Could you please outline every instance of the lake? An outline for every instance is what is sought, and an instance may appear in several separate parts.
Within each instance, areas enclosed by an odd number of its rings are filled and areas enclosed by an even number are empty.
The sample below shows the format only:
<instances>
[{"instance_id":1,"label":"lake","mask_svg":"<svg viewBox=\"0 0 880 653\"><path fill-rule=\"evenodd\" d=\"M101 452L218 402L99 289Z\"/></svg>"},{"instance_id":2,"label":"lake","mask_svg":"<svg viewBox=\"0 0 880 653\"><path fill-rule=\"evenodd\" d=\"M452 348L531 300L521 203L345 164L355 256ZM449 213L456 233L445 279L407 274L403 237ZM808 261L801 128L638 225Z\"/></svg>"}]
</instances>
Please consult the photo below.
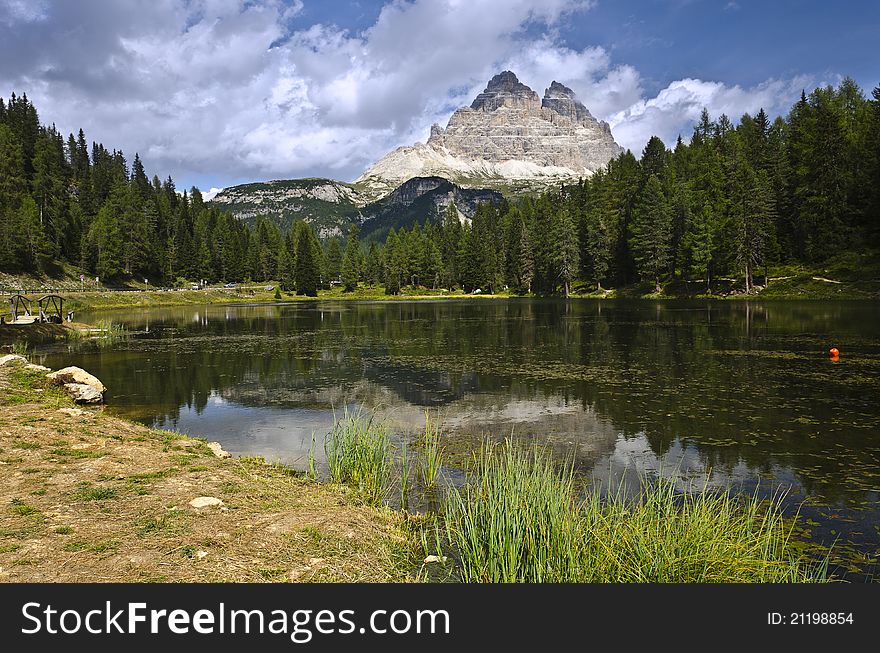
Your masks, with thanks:
<instances>
[{"instance_id":1,"label":"lake","mask_svg":"<svg viewBox=\"0 0 880 653\"><path fill-rule=\"evenodd\" d=\"M85 340L42 348L36 358L53 368L77 364L99 377L107 387L107 410L142 423L216 440L234 454L259 455L304 469L314 433L318 442L341 411L362 409L380 415L404 438L424 424L425 410L440 418L451 460L461 459L484 438L537 442L574 461L578 472L605 486L621 482L636 488L641 477L659 474L764 495L785 489L788 510L800 509L805 532L814 544L830 545L857 577L872 576L880 542L880 306L875 302L629 301L485 299L460 301L316 302L137 309L77 315L80 321L110 320L127 326L129 337L108 341ZM836 363L826 353L832 345L842 352Z\"/></svg>"}]
</instances>

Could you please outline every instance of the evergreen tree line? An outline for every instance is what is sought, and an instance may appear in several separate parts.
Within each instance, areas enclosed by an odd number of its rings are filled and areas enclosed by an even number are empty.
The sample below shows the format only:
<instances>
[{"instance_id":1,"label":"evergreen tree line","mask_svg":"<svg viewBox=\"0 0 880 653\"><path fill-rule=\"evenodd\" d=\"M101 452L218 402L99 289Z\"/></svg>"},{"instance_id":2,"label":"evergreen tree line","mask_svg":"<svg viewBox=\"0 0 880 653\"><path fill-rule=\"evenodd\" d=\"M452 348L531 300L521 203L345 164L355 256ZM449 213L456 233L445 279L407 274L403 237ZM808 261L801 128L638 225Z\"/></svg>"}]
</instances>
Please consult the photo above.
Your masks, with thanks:
<instances>
[{"instance_id":1,"label":"evergreen tree line","mask_svg":"<svg viewBox=\"0 0 880 653\"><path fill-rule=\"evenodd\" d=\"M109 151L100 143L88 145L83 129L65 140L54 126L41 126L36 108L25 96L12 95L7 103L0 97L0 271L57 274L64 262L75 264L106 282L124 278L146 279L152 284L174 284L183 279L215 281L276 280L291 265L296 246L294 235L307 234L307 242L320 249L315 233L303 223L284 238L273 223L261 218L252 229L228 213L206 206L197 188L179 194L172 179L148 178L138 154L129 165L122 151ZM315 283L320 285L326 272L319 268ZM321 266L326 258L322 251L315 259Z\"/></svg>"},{"instance_id":2,"label":"evergreen tree line","mask_svg":"<svg viewBox=\"0 0 880 653\"><path fill-rule=\"evenodd\" d=\"M64 140L54 127L40 126L36 110L25 96L0 103L0 270L51 272L60 260L78 264L107 281L127 275L169 284L181 278L213 281L280 280L284 289L310 295L336 282L352 291L358 284L381 285L392 295L409 286L491 292L507 287L515 293L568 294L577 281L598 288L644 282L659 289L670 280L701 281L708 289L717 276L734 274L750 289L771 264L785 262L818 263L839 252L880 246L880 86L869 100L852 80L846 79L837 88L825 87L803 95L787 115L771 122L764 111L743 115L736 126L725 114L713 121L705 109L688 145L680 138L671 150L657 137L650 138L639 159L628 150L585 181L501 205L480 205L472 220L463 219L452 204L441 219L390 232L384 244L361 245L354 225L343 240L334 236L322 244L312 228L300 220L285 234L271 221L260 217L252 228L218 209L206 207L197 188L178 195L172 179L148 178L137 154L129 168L123 153L94 143L89 151L83 131Z\"/></svg>"}]
</instances>

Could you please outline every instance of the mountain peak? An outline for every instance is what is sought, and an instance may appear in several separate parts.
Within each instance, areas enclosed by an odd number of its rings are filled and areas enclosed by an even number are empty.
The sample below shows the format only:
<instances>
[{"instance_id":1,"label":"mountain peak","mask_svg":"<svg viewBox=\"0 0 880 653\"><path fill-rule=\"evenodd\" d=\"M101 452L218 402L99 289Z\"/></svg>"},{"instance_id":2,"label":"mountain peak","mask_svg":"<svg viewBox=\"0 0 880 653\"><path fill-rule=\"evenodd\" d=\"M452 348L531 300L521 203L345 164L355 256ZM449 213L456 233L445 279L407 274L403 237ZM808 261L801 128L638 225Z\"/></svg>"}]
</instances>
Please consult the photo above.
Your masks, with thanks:
<instances>
[{"instance_id":1,"label":"mountain peak","mask_svg":"<svg viewBox=\"0 0 880 653\"><path fill-rule=\"evenodd\" d=\"M561 115L569 118L578 124L597 123L589 111L578 99L574 91L570 88L554 80L546 90L542 102L542 107L552 110Z\"/></svg>"},{"instance_id":2,"label":"mountain peak","mask_svg":"<svg viewBox=\"0 0 880 653\"><path fill-rule=\"evenodd\" d=\"M471 109L487 111L493 111L502 106L519 108L539 103L539 98L536 92L518 80L517 76L510 70L499 73L490 79L484 91L477 96L471 105Z\"/></svg>"},{"instance_id":3,"label":"mountain peak","mask_svg":"<svg viewBox=\"0 0 880 653\"><path fill-rule=\"evenodd\" d=\"M568 97L572 99L576 99L576 95L572 89L554 80L551 82L550 87L546 89L544 97L547 98Z\"/></svg>"},{"instance_id":4,"label":"mountain peak","mask_svg":"<svg viewBox=\"0 0 880 653\"><path fill-rule=\"evenodd\" d=\"M394 150L371 166L355 183L373 194L386 194L410 178L443 177L461 185L504 188L533 188L554 185L562 181L587 176L623 151L614 141L608 125L595 119L570 88L556 81L551 82L542 99L511 71L505 70L492 77L470 106L461 107L454 112L445 128L433 124L428 142Z\"/></svg>"}]
</instances>

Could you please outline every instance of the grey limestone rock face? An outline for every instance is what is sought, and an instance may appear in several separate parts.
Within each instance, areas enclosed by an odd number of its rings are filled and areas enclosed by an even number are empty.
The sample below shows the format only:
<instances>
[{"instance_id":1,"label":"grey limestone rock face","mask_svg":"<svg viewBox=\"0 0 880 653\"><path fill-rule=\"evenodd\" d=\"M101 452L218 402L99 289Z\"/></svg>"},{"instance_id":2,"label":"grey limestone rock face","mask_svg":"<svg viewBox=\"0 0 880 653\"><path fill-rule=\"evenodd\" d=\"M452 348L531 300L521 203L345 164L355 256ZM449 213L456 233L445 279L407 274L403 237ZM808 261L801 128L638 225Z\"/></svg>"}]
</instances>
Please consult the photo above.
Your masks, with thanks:
<instances>
[{"instance_id":1,"label":"grey limestone rock face","mask_svg":"<svg viewBox=\"0 0 880 653\"><path fill-rule=\"evenodd\" d=\"M505 181L533 182L546 185L562 180L588 176L623 151L615 141L608 124L597 120L577 98L571 89L555 81L546 89L543 98L518 80L513 72L505 71L492 78L470 106L460 108L453 113L445 129L435 124L426 143L397 149L382 158L355 182L376 189L385 188L389 191L412 177L442 176L466 187L503 185Z\"/></svg>"}]
</instances>

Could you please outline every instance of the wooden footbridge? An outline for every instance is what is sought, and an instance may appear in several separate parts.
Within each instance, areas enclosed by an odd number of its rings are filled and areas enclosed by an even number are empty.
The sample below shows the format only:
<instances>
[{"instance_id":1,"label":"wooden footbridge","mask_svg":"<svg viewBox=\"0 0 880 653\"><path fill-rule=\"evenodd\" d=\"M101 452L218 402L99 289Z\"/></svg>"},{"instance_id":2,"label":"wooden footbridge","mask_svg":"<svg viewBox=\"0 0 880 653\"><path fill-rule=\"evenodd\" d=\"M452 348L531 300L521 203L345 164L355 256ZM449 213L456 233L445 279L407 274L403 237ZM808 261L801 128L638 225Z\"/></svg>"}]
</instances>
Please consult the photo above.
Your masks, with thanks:
<instances>
[{"instance_id":1,"label":"wooden footbridge","mask_svg":"<svg viewBox=\"0 0 880 653\"><path fill-rule=\"evenodd\" d=\"M64 321L63 304L63 298L56 294L48 294L38 298L30 298L22 293L8 296L10 324L54 323L60 324Z\"/></svg>"}]
</instances>

